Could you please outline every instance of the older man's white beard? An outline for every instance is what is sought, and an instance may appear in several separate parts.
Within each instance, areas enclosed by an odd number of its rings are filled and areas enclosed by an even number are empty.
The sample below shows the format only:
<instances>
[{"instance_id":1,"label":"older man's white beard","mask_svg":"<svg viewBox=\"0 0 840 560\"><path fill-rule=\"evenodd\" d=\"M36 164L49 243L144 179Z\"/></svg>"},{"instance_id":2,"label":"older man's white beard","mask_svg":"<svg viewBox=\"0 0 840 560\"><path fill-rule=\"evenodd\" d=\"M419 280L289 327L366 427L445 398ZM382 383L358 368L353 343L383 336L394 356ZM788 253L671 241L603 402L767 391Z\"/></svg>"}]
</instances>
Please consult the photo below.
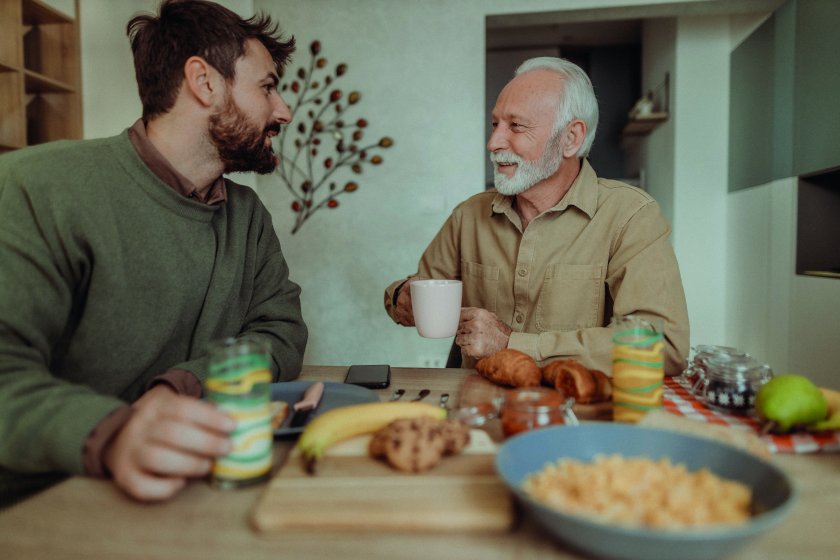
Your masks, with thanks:
<instances>
[{"instance_id":1,"label":"older man's white beard","mask_svg":"<svg viewBox=\"0 0 840 560\"><path fill-rule=\"evenodd\" d=\"M522 193L555 173L560 167L562 163L562 151L550 141L540 159L536 161L528 161L510 152L490 152L490 158L494 165L494 184L498 192L508 196L512 196ZM516 163L517 167L513 176L509 177L500 172L497 167L497 163Z\"/></svg>"}]
</instances>

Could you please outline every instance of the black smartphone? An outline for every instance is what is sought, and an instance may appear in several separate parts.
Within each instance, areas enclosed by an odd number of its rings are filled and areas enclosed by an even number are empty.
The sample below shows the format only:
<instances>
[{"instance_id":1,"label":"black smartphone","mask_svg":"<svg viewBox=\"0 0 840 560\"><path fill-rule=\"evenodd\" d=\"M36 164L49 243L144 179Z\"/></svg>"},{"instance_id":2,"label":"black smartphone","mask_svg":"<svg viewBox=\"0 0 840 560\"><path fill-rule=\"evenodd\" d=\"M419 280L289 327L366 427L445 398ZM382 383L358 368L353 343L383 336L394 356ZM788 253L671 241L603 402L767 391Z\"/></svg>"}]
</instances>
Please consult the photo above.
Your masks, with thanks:
<instances>
[{"instance_id":1,"label":"black smartphone","mask_svg":"<svg viewBox=\"0 0 840 560\"><path fill-rule=\"evenodd\" d=\"M352 384L374 389L378 389L387 388L390 383L390 375L391 373L389 365L354 365L349 368L345 379L345 383Z\"/></svg>"}]
</instances>

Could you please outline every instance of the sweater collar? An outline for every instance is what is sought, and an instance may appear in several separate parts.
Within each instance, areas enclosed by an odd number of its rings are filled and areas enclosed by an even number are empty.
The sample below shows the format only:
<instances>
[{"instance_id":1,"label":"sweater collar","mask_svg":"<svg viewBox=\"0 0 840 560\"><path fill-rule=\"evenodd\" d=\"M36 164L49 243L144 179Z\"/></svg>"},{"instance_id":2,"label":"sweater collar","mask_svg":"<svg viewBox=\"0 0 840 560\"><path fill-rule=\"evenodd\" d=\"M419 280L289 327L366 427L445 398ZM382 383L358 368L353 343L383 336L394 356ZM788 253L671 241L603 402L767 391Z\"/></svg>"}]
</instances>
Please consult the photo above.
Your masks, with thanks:
<instances>
[{"instance_id":1,"label":"sweater collar","mask_svg":"<svg viewBox=\"0 0 840 560\"><path fill-rule=\"evenodd\" d=\"M209 205L226 202L227 197L225 181L222 176L218 177L208 190L203 198L199 192L194 183L178 172L171 164L157 149L148 138L145 125L142 119L138 119L128 130L128 136L136 152L145 165L160 179L166 184L183 196L194 199Z\"/></svg>"}]
</instances>

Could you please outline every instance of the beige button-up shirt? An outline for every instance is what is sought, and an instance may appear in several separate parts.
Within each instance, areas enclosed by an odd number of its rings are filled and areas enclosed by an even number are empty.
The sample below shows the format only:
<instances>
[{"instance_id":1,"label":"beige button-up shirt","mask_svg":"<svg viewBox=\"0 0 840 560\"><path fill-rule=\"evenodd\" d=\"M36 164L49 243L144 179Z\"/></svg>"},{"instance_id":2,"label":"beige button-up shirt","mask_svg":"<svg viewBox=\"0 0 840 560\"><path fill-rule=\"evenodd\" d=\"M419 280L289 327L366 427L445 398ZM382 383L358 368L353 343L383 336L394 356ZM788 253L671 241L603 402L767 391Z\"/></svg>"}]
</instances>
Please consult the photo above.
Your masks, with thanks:
<instances>
[{"instance_id":1,"label":"beige button-up shirt","mask_svg":"<svg viewBox=\"0 0 840 560\"><path fill-rule=\"evenodd\" d=\"M490 191L475 195L456 208L421 257L418 274L430 277L463 280L463 306L488 309L513 329L508 346L527 353L541 364L557 358L577 358L589 367L611 374L612 316L634 314L661 319L665 327L665 373L674 375L683 370L689 347L689 326L684 293L675 254L669 239L670 229L656 202L644 191L617 181L599 179L587 161L582 162L580 174L561 201L532 220L523 232L520 219L512 205L514 198ZM385 292L385 308L393 319L392 297L402 280L392 283ZM465 356L463 367L473 367L475 361Z\"/></svg>"}]
</instances>

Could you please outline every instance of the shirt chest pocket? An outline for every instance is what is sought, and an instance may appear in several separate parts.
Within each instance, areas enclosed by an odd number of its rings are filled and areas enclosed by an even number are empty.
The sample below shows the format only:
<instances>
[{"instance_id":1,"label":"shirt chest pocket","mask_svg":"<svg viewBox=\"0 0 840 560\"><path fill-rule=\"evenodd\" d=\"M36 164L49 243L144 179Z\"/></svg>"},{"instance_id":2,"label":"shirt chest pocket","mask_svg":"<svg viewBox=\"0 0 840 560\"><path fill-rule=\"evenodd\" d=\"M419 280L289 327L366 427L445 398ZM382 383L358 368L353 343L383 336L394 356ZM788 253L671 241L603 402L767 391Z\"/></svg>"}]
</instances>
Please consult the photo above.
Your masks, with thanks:
<instances>
[{"instance_id":1,"label":"shirt chest pocket","mask_svg":"<svg viewBox=\"0 0 840 560\"><path fill-rule=\"evenodd\" d=\"M473 262L461 261L463 288L463 307L479 307L495 313L497 312L497 299L499 279L499 267Z\"/></svg>"},{"instance_id":2,"label":"shirt chest pocket","mask_svg":"<svg viewBox=\"0 0 840 560\"><path fill-rule=\"evenodd\" d=\"M602 265L584 265L554 264L547 268L541 289L537 301L535 316L535 323L538 331L564 331L601 326L604 302L604 281L602 277Z\"/></svg>"}]
</instances>

